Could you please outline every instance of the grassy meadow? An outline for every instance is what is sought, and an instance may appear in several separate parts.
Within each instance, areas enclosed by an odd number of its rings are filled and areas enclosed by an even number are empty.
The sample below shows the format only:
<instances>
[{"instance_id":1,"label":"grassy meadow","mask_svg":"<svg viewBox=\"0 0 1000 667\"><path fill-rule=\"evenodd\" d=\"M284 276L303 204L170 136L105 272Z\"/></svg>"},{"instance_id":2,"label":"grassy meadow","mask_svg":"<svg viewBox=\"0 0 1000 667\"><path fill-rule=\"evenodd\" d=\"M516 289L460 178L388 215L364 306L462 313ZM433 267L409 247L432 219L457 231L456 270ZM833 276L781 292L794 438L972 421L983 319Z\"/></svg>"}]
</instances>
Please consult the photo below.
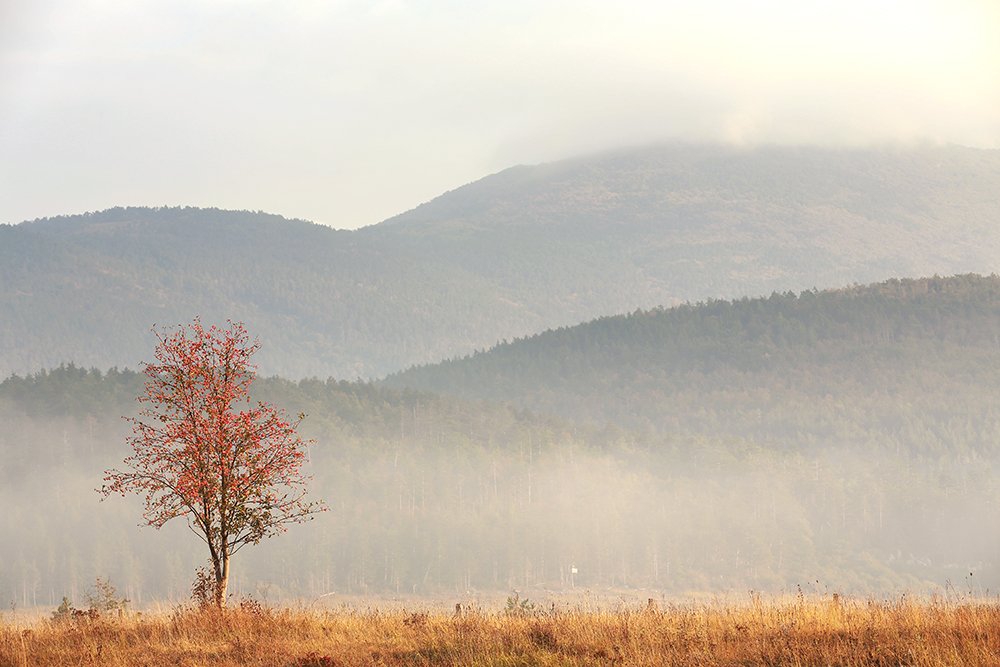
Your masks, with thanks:
<instances>
[{"instance_id":1,"label":"grassy meadow","mask_svg":"<svg viewBox=\"0 0 1000 667\"><path fill-rule=\"evenodd\" d=\"M359 610L323 611L267 608L250 601L223 611L179 608L171 612L97 616L79 613L75 619L14 622L5 615L0 631L0 665L208 666L249 665L287 666L438 665L1000 665L1000 604L980 599L917 599L869 600L816 595L768 599L757 596L729 602L662 604L612 611L567 608L495 610Z\"/></svg>"}]
</instances>

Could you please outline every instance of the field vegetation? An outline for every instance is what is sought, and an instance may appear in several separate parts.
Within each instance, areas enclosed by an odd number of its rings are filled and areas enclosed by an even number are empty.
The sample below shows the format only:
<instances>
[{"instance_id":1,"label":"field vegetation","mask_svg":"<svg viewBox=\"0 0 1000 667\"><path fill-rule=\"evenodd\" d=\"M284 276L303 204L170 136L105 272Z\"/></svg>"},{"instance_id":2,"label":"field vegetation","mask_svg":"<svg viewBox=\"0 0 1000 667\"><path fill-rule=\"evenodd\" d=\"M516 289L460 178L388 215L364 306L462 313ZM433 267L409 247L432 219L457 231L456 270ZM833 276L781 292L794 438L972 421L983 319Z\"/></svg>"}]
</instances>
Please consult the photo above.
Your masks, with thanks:
<instances>
[{"instance_id":1,"label":"field vegetation","mask_svg":"<svg viewBox=\"0 0 1000 667\"><path fill-rule=\"evenodd\" d=\"M169 613L82 615L70 620L5 621L0 628L0 665L183 665L187 667L241 665L311 666L360 665L996 665L1000 654L1000 606L981 599L848 599L833 595L764 599L752 593L749 598L731 602L659 604L613 610L572 608L481 610L342 610L338 612L284 609L273 610L249 600L227 611L182 607Z\"/></svg>"}]
</instances>

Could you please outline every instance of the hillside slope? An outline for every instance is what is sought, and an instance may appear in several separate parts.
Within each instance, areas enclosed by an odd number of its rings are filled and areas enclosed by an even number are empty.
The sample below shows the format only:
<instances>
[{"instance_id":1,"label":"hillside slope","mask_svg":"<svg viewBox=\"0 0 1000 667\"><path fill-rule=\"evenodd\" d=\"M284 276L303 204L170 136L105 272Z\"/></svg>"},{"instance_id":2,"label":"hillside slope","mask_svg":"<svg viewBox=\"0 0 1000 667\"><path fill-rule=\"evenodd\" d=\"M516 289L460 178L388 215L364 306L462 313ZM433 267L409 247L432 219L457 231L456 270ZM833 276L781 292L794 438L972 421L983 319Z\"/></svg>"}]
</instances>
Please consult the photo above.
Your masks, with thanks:
<instances>
[{"instance_id":1,"label":"hillside slope","mask_svg":"<svg viewBox=\"0 0 1000 667\"><path fill-rule=\"evenodd\" d=\"M770 147L741 149L712 146L667 145L527 167L514 167L463 187L376 226L359 230L359 234L460 267L506 287L525 308L545 307L563 325L611 313L691 301L874 282L893 277L1000 271L1000 153L959 147L857 151Z\"/></svg>"},{"instance_id":2,"label":"hillside slope","mask_svg":"<svg viewBox=\"0 0 1000 667\"><path fill-rule=\"evenodd\" d=\"M875 446L922 457L948 450L964 456L1000 455L1000 277L970 274L948 278L906 279L830 291L776 294L766 298L712 301L605 318L501 344L485 353L416 368L385 378L385 385L452 393L467 398L488 398L601 425L605 421L662 432L731 435L792 447Z\"/></svg>"},{"instance_id":3,"label":"hillside slope","mask_svg":"<svg viewBox=\"0 0 1000 667\"><path fill-rule=\"evenodd\" d=\"M876 151L763 148L750 150L672 145L509 169L456 190L378 225L350 232L260 213L184 208L121 208L0 227L0 373L27 373L70 360L86 366L134 365L152 349L151 325L231 318L243 320L262 339L261 372L289 376L377 377L414 364L465 354L498 341L611 314L691 301L870 282L888 277L1000 271L1000 152L955 147Z\"/></svg>"},{"instance_id":4,"label":"hillside slope","mask_svg":"<svg viewBox=\"0 0 1000 667\"><path fill-rule=\"evenodd\" d=\"M533 327L536 321L524 322L487 281L460 269L409 257L353 234L298 220L257 213L212 210L128 208L0 227L0 314L6 325L0 329L0 373L28 372L70 360L85 366L135 366L150 355L154 341L149 328L189 322L198 315L206 321L242 320L264 345L258 360L263 373L291 376L364 376L387 372L418 359L429 362L490 339L496 329Z\"/></svg>"}]
</instances>

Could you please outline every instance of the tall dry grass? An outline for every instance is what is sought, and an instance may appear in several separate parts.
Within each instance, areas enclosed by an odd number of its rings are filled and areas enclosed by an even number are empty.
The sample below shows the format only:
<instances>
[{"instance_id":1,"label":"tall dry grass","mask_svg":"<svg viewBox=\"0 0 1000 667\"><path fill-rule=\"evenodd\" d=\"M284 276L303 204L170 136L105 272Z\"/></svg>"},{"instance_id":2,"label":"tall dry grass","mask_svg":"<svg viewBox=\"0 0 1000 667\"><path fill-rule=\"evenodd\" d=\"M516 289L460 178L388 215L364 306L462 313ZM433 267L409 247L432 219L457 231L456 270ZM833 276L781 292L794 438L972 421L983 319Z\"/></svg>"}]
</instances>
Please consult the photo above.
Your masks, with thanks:
<instances>
[{"instance_id":1,"label":"tall dry grass","mask_svg":"<svg viewBox=\"0 0 1000 667\"><path fill-rule=\"evenodd\" d=\"M758 597L739 603L689 604L614 612L555 610L525 616L480 611L458 615L440 612L374 611L319 612L263 609L253 605L223 612L185 610L171 613L21 624L5 623L0 630L0 666L152 665L215 666L240 665L309 666L366 665L1000 665L1000 605L983 601L913 601L905 597L892 601L815 599L763 600Z\"/></svg>"}]
</instances>

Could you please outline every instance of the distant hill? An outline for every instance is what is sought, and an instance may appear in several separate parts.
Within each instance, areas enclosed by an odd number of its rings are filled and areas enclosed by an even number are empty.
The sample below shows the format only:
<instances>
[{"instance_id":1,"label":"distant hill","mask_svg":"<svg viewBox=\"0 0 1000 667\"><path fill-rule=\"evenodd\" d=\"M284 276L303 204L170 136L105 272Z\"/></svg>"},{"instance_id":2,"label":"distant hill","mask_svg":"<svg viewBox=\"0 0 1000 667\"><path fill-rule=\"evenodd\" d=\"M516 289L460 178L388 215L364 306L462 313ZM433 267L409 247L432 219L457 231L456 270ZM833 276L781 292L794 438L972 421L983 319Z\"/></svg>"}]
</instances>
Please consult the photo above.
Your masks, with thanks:
<instances>
[{"instance_id":1,"label":"distant hill","mask_svg":"<svg viewBox=\"0 0 1000 667\"><path fill-rule=\"evenodd\" d=\"M350 232L262 213L183 208L122 208L84 215L42 220L0 228L0 311L4 325L0 330L0 373L25 373L71 360L84 367L133 366L150 357L154 341L149 328L189 322L198 315L208 322L242 320L264 345L258 359L262 372L293 377L320 376L356 377L387 372L417 360L432 361L491 339L495 331L535 327L504 302L489 282L458 268L410 257Z\"/></svg>"},{"instance_id":2,"label":"distant hill","mask_svg":"<svg viewBox=\"0 0 1000 667\"><path fill-rule=\"evenodd\" d=\"M946 278L906 279L829 291L776 294L765 298L712 301L609 317L500 344L487 352L409 370L385 378L388 387L410 387L505 402L568 417L583 423L614 423L666 433L697 433L716 437L735 436L791 447L852 448L888 450L905 456L997 456L1000 444L1000 277L971 274Z\"/></svg>"},{"instance_id":3,"label":"distant hill","mask_svg":"<svg viewBox=\"0 0 1000 667\"><path fill-rule=\"evenodd\" d=\"M848 285L905 276L1000 271L1000 152L954 147L867 151L669 145L509 169L458 189L378 225L349 232L261 213L185 208L122 208L0 227L0 374L27 373L66 361L97 367L134 365L152 350L151 325L238 318L262 338L261 372L289 376L373 377L492 345L498 341L611 314L699 300Z\"/></svg>"},{"instance_id":4,"label":"distant hill","mask_svg":"<svg viewBox=\"0 0 1000 667\"><path fill-rule=\"evenodd\" d=\"M357 233L405 251L463 268L509 290L520 307L544 313L561 325L612 313L692 301L867 283L894 277L1000 271L1000 151L956 147L874 151L770 147L744 149L709 146L668 145L640 150L623 151L547 164L511 168L445 194L421 206Z\"/></svg>"}]
</instances>

